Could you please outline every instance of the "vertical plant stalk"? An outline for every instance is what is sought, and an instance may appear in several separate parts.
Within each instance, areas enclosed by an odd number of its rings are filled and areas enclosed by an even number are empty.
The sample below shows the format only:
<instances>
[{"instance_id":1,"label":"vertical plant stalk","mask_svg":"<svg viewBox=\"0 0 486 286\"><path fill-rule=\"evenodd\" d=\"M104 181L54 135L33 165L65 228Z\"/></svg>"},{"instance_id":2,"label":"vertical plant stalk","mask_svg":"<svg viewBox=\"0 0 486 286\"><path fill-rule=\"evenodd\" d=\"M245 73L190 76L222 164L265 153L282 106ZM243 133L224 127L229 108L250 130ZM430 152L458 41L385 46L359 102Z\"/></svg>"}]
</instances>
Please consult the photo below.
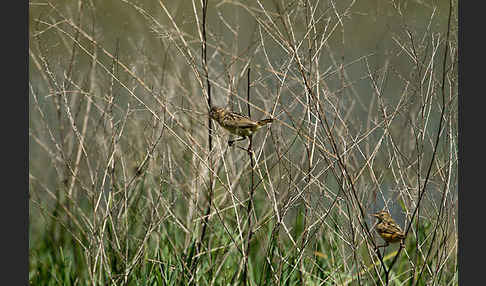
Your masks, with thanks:
<instances>
[{"instance_id":1,"label":"vertical plant stalk","mask_svg":"<svg viewBox=\"0 0 486 286\"><path fill-rule=\"evenodd\" d=\"M303 254L303 252L307 243L309 232L307 228L307 218L311 206L308 203L310 202L311 196L310 186L311 182L312 163L311 146L314 143L308 142L305 145L307 157L307 173L305 178L305 182L308 189L302 196L304 209L303 222L302 227L303 231L301 235L300 253ZM310 27L316 28L310 10L312 10L309 2L305 2L305 19L306 27L309 27L309 35L313 35L308 37L308 73L310 78L312 75L312 67L313 43L312 39L314 38L313 31L316 32ZM305 116L308 121L308 133L310 137L312 133L312 126L313 124L311 118L311 104L312 98L308 92L306 96L307 103ZM299 278L301 285L305 285L305 279L304 275L305 271L304 259L301 257L299 268ZM312 27L310 24L312 21ZM314 134L314 140L315 138L315 132Z\"/></svg>"},{"instance_id":2,"label":"vertical plant stalk","mask_svg":"<svg viewBox=\"0 0 486 286\"><path fill-rule=\"evenodd\" d=\"M206 79L207 95L207 102L210 109L212 105L211 94L211 85L209 80L209 76L207 60L207 42L206 25L208 0L202 0L202 35L203 39L202 44L202 66L204 70L204 74ZM212 206L213 188L213 172L208 172L209 176L209 187L208 194L207 198L208 202L207 208L204 216L203 221L202 229L200 237L196 245L196 252L197 254L201 253L202 242L204 241L207 229L208 221ZM212 151L213 147L212 140L212 121L208 116L208 165L211 170L214 169L212 157ZM191 270L194 271L197 265L197 259L192 262Z\"/></svg>"},{"instance_id":3,"label":"vertical plant stalk","mask_svg":"<svg viewBox=\"0 0 486 286\"><path fill-rule=\"evenodd\" d=\"M249 137L249 145L247 150L250 158L250 180L249 197L247 209L247 217L248 233L246 243L246 247L244 251L244 270L242 278L242 285L246 285L247 278L248 272L248 261L250 253L250 243L253 233L251 221L251 215L253 208L253 200L255 187L254 184L254 165L255 163L253 158L252 143L252 134ZM248 67L247 76L247 98L248 118L252 119L251 118L250 107L250 73L251 69Z\"/></svg>"}]
</instances>

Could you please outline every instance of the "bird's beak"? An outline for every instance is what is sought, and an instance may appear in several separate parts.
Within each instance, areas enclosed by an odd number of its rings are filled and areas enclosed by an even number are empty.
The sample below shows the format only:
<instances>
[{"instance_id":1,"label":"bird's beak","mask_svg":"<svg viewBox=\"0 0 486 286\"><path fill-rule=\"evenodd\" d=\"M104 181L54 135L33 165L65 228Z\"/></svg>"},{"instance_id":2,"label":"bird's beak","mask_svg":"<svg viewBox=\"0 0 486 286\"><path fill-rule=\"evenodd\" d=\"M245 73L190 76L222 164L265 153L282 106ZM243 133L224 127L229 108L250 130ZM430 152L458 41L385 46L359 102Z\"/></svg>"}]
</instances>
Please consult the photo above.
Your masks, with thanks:
<instances>
[{"instance_id":1,"label":"bird's beak","mask_svg":"<svg viewBox=\"0 0 486 286\"><path fill-rule=\"evenodd\" d=\"M370 214L370 216L376 217L380 216L377 214Z\"/></svg>"}]
</instances>

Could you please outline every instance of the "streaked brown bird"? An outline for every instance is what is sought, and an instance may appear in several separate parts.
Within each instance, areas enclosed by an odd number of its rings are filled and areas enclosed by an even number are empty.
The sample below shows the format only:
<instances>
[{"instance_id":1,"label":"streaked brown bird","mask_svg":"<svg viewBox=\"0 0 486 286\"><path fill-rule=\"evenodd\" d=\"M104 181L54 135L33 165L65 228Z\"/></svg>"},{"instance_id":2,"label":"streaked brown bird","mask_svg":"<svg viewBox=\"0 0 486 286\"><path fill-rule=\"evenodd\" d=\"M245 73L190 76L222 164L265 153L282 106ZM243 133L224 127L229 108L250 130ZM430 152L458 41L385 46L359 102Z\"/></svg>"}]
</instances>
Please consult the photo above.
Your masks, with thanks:
<instances>
[{"instance_id":1,"label":"streaked brown bird","mask_svg":"<svg viewBox=\"0 0 486 286\"><path fill-rule=\"evenodd\" d=\"M378 223L375 227L376 231L385 242L385 244L377 247L386 247L391 243L400 242L400 246L403 247L403 240L405 239L405 235L398 224L392 218L388 211L383 210L379 212L371 215L378 219Z\"/></svg>"},{"instance_id":2,"label":"streaked brown bird","mask_svg":"<svg viewBox=\"0 0 486 286\"><path fill-rule=\"evenodd\" d=\"M213 120L217 121L219 125L233 134L240 136L241 138L234 140L229 140L228 143L231 146L235 141L239 141L248 138L252 135L259 129L269 123L273 122L273 119L269 118L256 121L252 120L245 116L240 114L218 106L213 106L210 111L209 115Z\"/></svg>"}]
</instances>

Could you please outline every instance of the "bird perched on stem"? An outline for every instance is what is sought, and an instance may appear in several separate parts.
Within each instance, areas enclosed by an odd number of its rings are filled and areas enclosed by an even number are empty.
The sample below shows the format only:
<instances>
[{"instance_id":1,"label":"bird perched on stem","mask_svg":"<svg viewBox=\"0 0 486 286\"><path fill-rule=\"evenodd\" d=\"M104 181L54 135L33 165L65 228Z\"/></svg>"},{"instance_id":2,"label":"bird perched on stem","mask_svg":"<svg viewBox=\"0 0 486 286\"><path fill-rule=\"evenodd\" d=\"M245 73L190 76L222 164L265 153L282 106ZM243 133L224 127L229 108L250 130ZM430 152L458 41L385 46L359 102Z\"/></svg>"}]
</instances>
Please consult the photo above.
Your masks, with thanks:
<instances>
[{"instance_id":1,"label":"bird perched on stem","mask_svg":"<svg viewBox=\"0 0 486 286\"><path fill-rule=\"evenodd\" d=\"M385 242L385 244L377 247L386 247L391 243L400 242L400 247L403 247L403 240L405 239L405 235L398 224L392 218L388 211L383 210L379 212L371 215L377 218L379 222L375 227L376 231L381 237Z\"/></svg>"},{"instance_id":2,"label":"bird perched on stem","mask_svg":"<svg viewBox=\"0 0 486 286\"><path fill-rule=\"evenodd\" d=\"M235 141L239 141L248 138L253 135L256 131L267 124L272 122L274 120L270 118L256 121L252 120L245 116L221 107L213 106L210 111L209 115L213 120L217 121L219 125L233 134L240 136L241 138L234 140L229 140L228 143L230 147Z\"/></svg>"}]
</instances>

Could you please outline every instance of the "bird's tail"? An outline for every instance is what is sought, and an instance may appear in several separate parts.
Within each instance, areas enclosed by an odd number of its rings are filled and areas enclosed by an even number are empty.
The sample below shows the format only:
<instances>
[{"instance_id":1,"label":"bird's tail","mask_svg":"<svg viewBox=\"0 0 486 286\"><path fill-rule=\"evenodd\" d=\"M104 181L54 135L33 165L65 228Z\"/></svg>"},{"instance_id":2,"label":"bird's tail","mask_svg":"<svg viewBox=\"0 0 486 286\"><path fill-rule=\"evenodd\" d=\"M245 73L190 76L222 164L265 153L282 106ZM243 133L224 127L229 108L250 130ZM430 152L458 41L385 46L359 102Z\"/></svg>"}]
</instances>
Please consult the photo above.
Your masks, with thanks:
<instances>
[{"instance_id":1,"label":"bird's tail","mask_svg":"<svg viewBox=\"0 0 486 286\"><path fill-rule=\"evenodd\" d=\"M258 121L258 125L263 126L269 123L273 122L274 119L269 118L267 119L263 119Z\"/></svg>"}]
</instances>

